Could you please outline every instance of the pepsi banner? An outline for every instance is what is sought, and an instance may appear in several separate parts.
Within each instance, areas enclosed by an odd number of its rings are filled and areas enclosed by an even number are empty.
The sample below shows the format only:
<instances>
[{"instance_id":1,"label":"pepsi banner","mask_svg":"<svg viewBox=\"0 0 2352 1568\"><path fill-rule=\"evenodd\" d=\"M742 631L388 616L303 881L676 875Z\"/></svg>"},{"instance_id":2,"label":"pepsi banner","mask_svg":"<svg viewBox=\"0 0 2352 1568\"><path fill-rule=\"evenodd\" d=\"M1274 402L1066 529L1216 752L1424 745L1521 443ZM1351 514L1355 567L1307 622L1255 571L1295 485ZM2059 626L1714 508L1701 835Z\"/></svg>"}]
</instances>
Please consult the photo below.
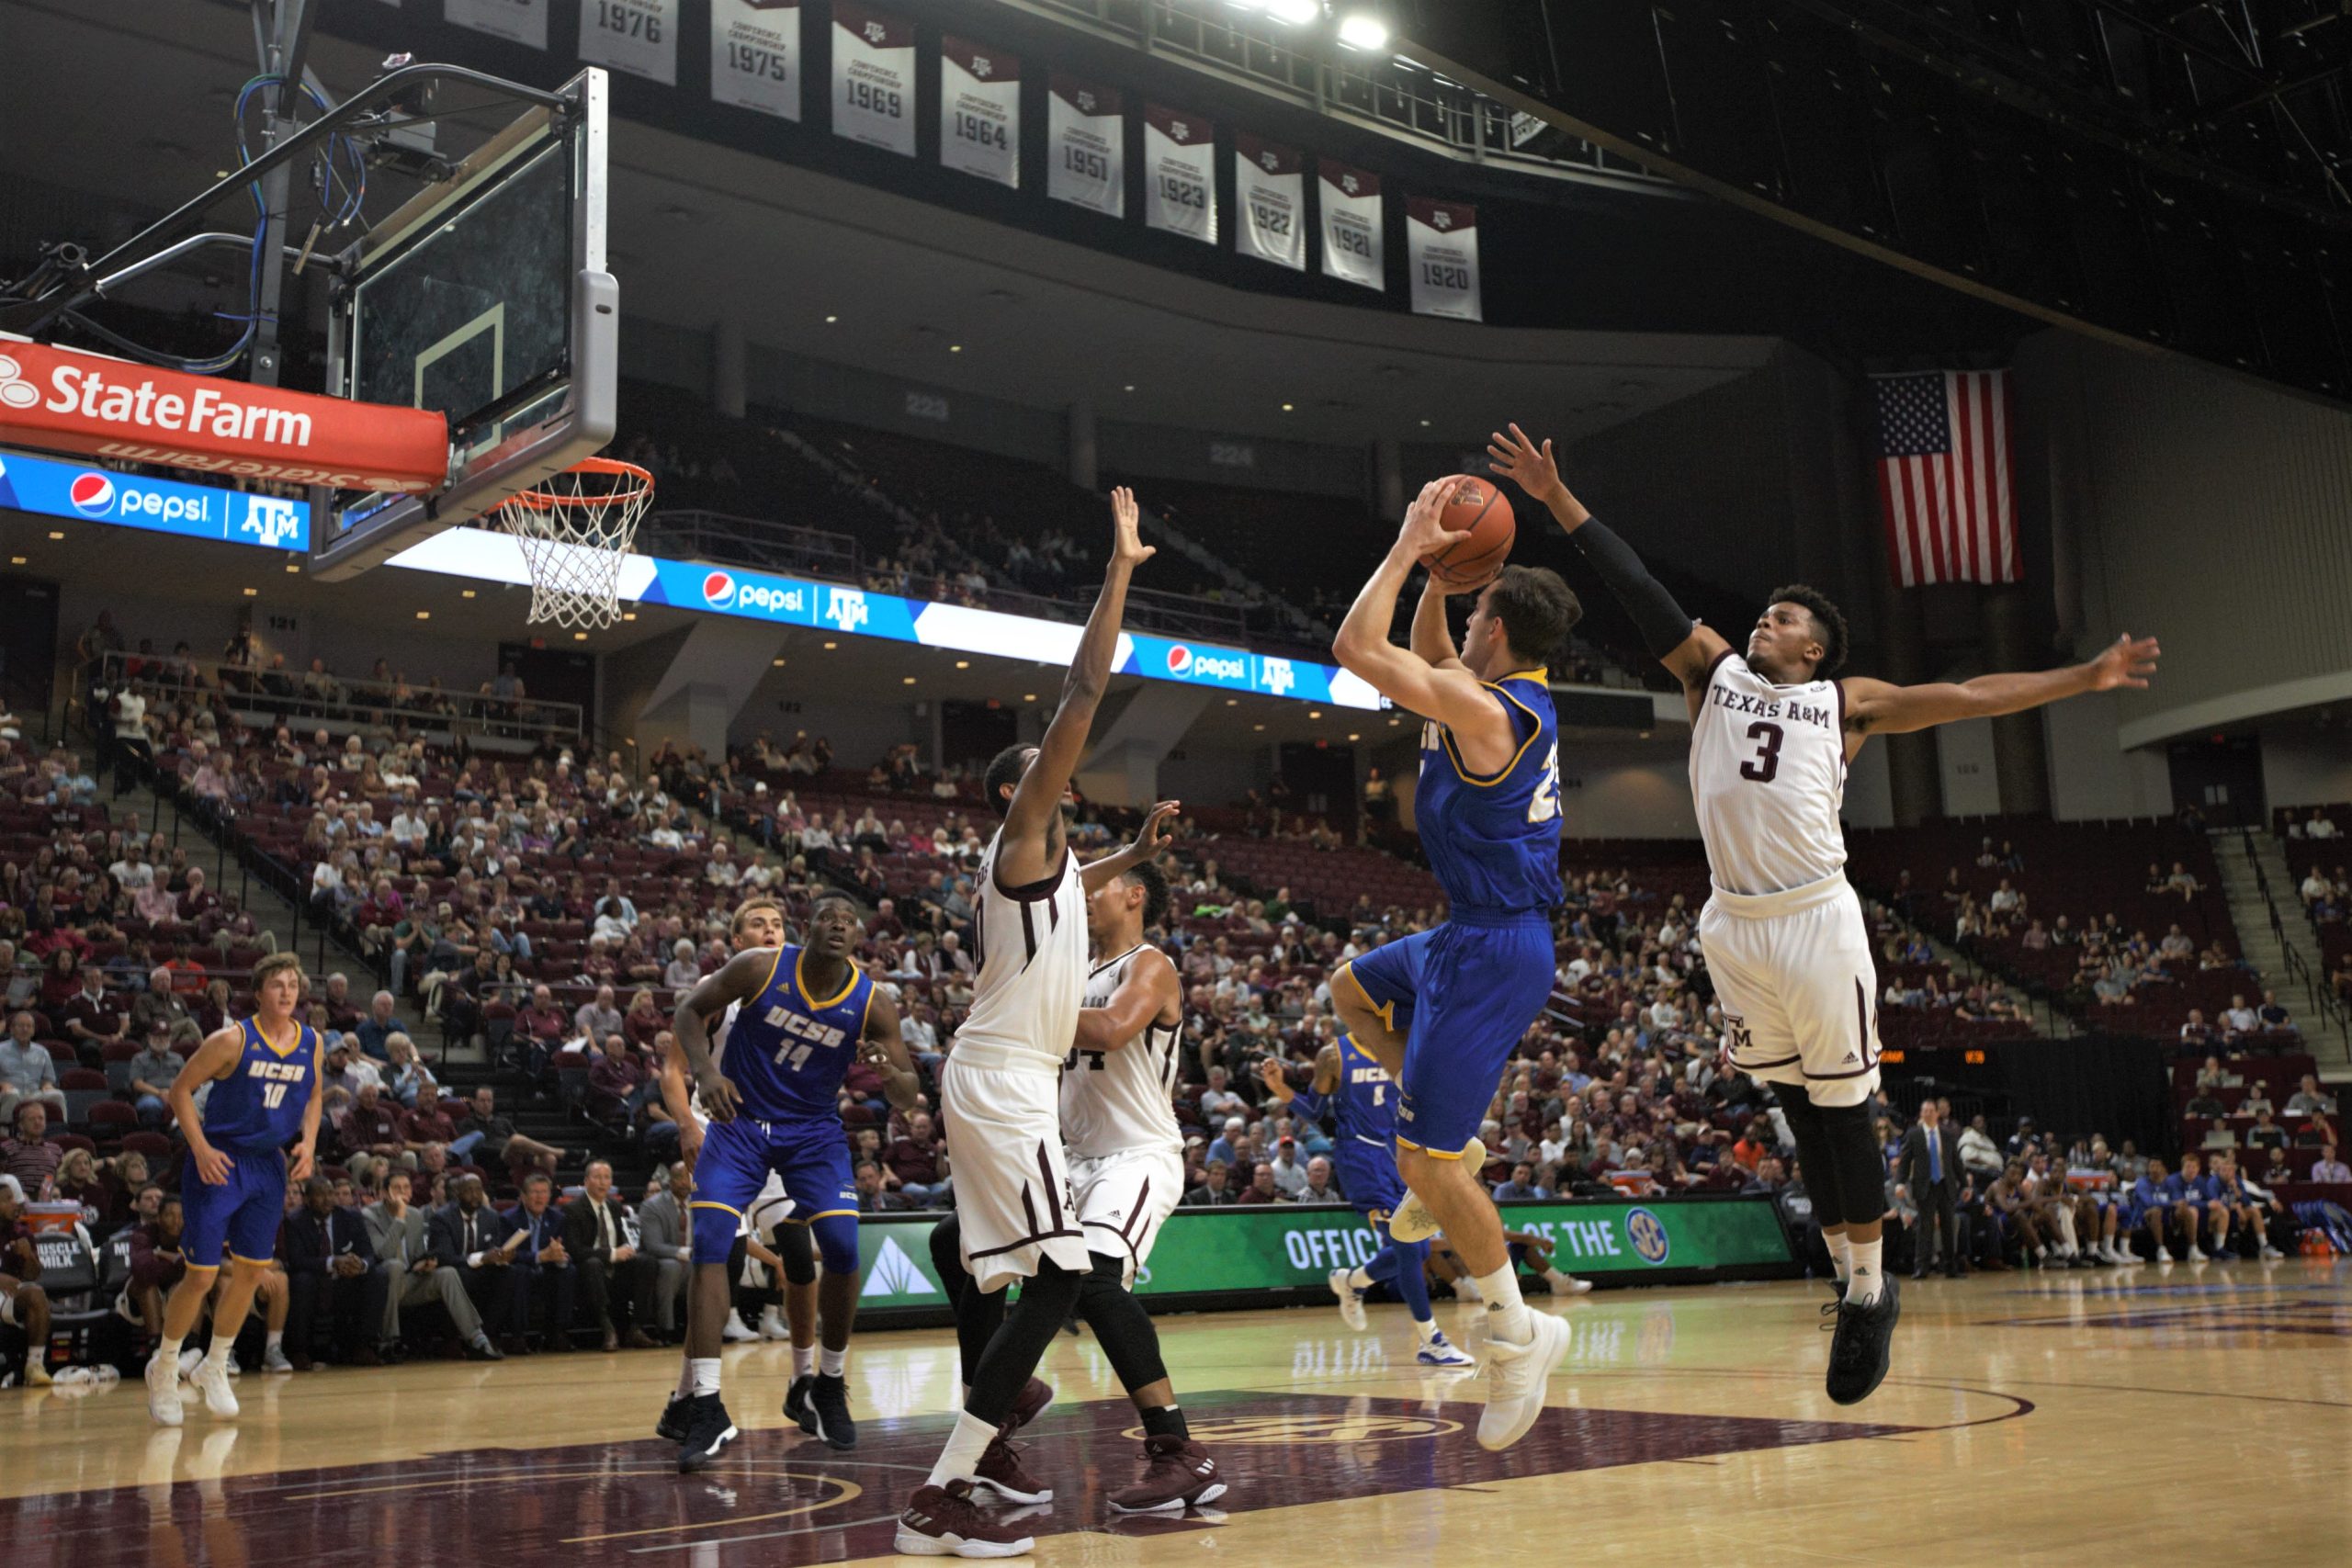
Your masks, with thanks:
<instances>
[{"instance_id":1,"label":"pepsi banner","mask_svg":"<svg viewBox=\"0 0 2352 1568\"><path fill-rule=\"evenodd\" d=\"M1082 626L967 606L904 598L887 593L745 570L630 554L622 568L616 592L623 601L980 654L1066 666L1077 649ZM1120 636L1114 660L1114 673L1372 712L1386 705L1376 691L1358 676L1316 660L1261 655L1238 649L1136 633ZM503 533L463 525L442 532L390 558L389 565L492 582L526 585L530 579L515 539Z\"/></svg>"},{"instance_id":2,"label":"pepsi banner","mask_svg":"<svg viewBox=\"0 0 2352 1568\"><path fill-rule=\"evenodd\" d=\"M711 92L715 102L748 108L794 121L801 119L801 30L799 0L711 0Z\"/></svg>"},{"instance_id":3,"label":"pepsi banner","mask_svg":"<svg viewBox=\"0 0 2352 1568\"><path fill-rule=\"evenodd\" d=\"M307 552L311 542L311 510L307 502L149 478L0 451L0 508L202 539Z\"/></svg>"}]
</instances>

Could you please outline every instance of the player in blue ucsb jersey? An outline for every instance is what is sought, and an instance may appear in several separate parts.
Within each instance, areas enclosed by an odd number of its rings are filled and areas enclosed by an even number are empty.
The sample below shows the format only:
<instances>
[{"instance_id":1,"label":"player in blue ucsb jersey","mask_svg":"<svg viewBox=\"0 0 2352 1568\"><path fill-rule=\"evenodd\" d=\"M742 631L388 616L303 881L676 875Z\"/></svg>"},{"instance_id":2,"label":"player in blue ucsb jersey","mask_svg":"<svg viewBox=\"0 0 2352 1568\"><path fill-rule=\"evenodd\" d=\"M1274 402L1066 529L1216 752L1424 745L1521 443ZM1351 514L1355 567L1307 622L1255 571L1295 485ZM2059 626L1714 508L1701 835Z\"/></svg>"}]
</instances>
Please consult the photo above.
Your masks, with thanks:
<instances>
[{"instance_id":1,"label":"player in blue ucsb jersey","mask_svg":"<svg viewBox=\"0 0 2352 1568\"><path fill-rule=\"evenodd\" d=\"M1369 1326L1363 1298L1374 1283L1388 1283L1408 1306L1419 1336L1418 1363L1435 1368L1472 1368L1476 1359L1446 1339L1433 1319L1425 1276L1429 1242L1398 1242L1390 1235L1390 1219L1406 1194L1396 1166L1396 1115L1398 1090L1391 1074L1344 1033L1317 1052L1309 1089L1295 1089L1288 1082L1281 1060L1269 1056L1260 1069L1271 1095L1295 1116L1319 1122L1328 1112L1334 1117L1335 1139L1330 1156L1349 1202L1365 1220L1382 1244L1375 1255L1360 1267L1331 1269L1328 1280L1347 1325L1361 1333ZM1408 1034L1410 1003L1404 1001L1397 1032Z\"/></svg>"},{"instance_id":2,"label":"player in blue ucsb jersey","mask_svg":"<svg viewBox=\"0 0 2352 1568\"><path fill-rule=\"evenodd\" d=\"M919 1084L901 1041L897 1006L851 959L863 931L854 903L841 894L817 897L808 917L806 944L744 950L680 998L673 1015L673 1033L709 1122L695 1167L693 1251L695 1267L687 1314L692 1394L682 1416L681 1469L695 1469L734 1435L719 1395L719 1358L729 1292L727 1263L738 1225L773 1171L794 1203L788 1223L808 1224L821 1260L820 1371L808 1395L821 1438L836 1449L853 1446L856 1432L846 1404L844 1359L858 1289L857 1196L837 1096L853 1060L861 1055L881 1074L889 1103L902 1111L915 1107ZM741 1003L728 1035L723 1068L711 1058L707 1021Z\"/></svg>"},{"instance_id":3,"label":"player in blue ucsb jersey","mask_svg":"<svg viewBox=\"0 0 2352 1568\"><path fill-rule=\"evenodd\" d=\"M1479 593L1458 652L1447 624L1445 596L1459 590L1430 578L1413 620L1409 649L1388 640L1397 596L1416 561L1467 536L1444 530L1440 517L1458 480L1447 478L1423 488L1385 560L1359 594L1334 643L1340 663L1425 722L1414 816L1423 849L1449 900L1448 920L1437 929L1386 944L1340 968L1330 980L1334 1009L1354 1042L1398 1079L1397 1167L1410 1192L1400 1213L1427 1210L1421 1227L1392 1226L1392 1235L1420 1240L1442 1226L1488 1302L1490 1390L1477 1434L1482 1447L1502 1449L1524 1437L1542 1407L1546 1379L1566 1352L1567 1325L1524 1306L1497 1209L1480 1181L1476 1134L1511 1055L1554 987L1553 909L1560 903L1558 765L1555 716L1544 664L1564 646L1581 607L1556 572L1507 566ZM1397 1013L1411 1003L1409 1030Z\"/></svg>"},{"instance_id":4,"label":"player in blue ucsb jersey","mask_svg":"<svg viewBox=\"0 0 2352 1568\"><path fill-rule=\"evenodd\" d=\"M211 1033L176 1076L166 1097L189 1148L180 1184L185 1217L182 1247L187 1269L165 1303L162 1337L145 1370L151 1414L163 1426L182 1422L178 1364L182 1343L203 1312L226 1252L232 1275L213 1309L213 1334L208 1354L191 1378L213 1415L232 1418L239 1410L227 1376L228 1357L263 1277L270 1269L288 1184L309 1178L321 1119L321 1046L317 1032L296 1017L305 986L299 958L290 953L262 958L252 973L255 1013ZM209 1081L212 1086L200 1115L193 1102L196 1090ZM283 1152L289 1142L298 1144L290 1162Z\"/></svg>"}]
</instances>

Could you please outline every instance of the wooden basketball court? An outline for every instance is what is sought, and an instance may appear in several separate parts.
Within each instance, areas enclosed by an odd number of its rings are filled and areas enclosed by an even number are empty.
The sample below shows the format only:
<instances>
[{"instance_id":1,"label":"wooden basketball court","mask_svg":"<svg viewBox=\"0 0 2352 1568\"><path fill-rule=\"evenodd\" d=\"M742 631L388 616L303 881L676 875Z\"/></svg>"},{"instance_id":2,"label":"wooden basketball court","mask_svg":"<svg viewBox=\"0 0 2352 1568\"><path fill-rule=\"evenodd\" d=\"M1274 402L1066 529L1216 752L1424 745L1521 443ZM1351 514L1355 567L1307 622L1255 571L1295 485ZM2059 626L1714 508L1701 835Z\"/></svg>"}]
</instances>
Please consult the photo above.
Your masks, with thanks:
<instances>
[{"instance_id":1,"label":"wooden basketball court","mask_svg":"<svg viewBox=\"0 0 2352 1568\"><path fill-rule=\"evenodd\" d=\"M1166 1357L1193 1423L1232 1481L1227 1497L1181 1518L1114 1518L1101 1497L1131 1475L1137 1424L1091 1339L1059 1338L1043 1369L1058 1399L1028 1433L1027 1462L1057 1493L1031 1519L1044 1563L1549 1562L1781 1563L1912 1558L1942 1565L2062 1562L2344 1563L2352 1554L2342 1517L2345 1454L2352 1451L2352 1263L2287 1262L1983 1277L1908 1286L1891 1380L1863 1406L1840 1410L1820 1393L1828 1337L1815 1330L1821 1287L1792 1284L1608 1292L1555 1307L1575 1325L1574 1346L1536 1431L1507 1455L1486 1455L1472 1438L1482 1380L1416 1372L1402 1309L1375 1307L1371 1335L1350 1334L1333 1311L1300 1310L1162 1319ZM786 1349L764 1344L729 1350L729 1405L746 1434L714 1472L684 1479L650 1428L677 1369L668 1350L239 1379L243 1416L222 1425L193 1403L179 1431L151 1427L137 1382L94 1393L0 1393L0 1532L12 1563L50 1565L316 1563L819 1563L888 1559L894 1511L933 1459L956 1385L952 1337L943 1332L873 1333L857 1342L850 1367L860 1446L836 1456L781 1418ZM1467 1331L1476 1315L1444 1304L1441 1321Z\"/></svg>"}]
</instances>

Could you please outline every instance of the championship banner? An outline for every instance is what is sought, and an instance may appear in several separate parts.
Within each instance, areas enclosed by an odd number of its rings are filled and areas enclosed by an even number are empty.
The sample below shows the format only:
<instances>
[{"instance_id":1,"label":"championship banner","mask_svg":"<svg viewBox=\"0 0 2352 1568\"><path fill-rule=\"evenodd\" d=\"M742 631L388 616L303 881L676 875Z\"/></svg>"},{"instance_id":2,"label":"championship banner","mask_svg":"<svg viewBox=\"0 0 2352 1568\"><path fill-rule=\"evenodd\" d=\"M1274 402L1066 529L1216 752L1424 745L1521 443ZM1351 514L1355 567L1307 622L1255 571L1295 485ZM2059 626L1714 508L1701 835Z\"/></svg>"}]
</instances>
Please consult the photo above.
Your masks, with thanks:
<instances>
[{"instance_id":1,"label":"championship banner","mask_svg":"<svg viewBox=\"0 0 2352 1568\"><path fill-rule=\"evenodd\" d=\"M1322 270L1326 276L1385 292L1385 232L1380 183L1378 175L1325 158L1319 161L1319 197L1322 235Z\"/></svg>"},{"instance_id":2,"label":"championship banner","mask_svg":"<svg viewBox=\"0 0 2352 1568\"><path fill-rule=\"evenodd\" d=\"M1243 222L1236 233L1238 253L1294 270L1303 270L1305 265L1303 157L1295 149L1267 142L1247 131L1236 130L1234 159L1236 201Z\"/></svg>"},{"instance_id":3,"label":"championship banner","mask_svg":"<svg viewBox=\"0 0 2352 1568\"><path fill-rule=\"evenodd\" d=\"M448 435L446 418L437 412L292 391L144 366L63 348L0 337L0 444L243 477L347 489L419 492L438 488L447 476Z\"/></svg>"},{"instance_id":4,"label":"championship banner","mask_svg":"<svg viewBox=\"0 0 2352 1568\"><path fill-rule=\"evenodd\" d=\"M1146 175L1145 216L1146 225L1215 244L1217 231L1214 174L1214 124L1206 119L1146 103L1144 140Z\"/></svg>"},{"instance_id":5,"label":"championship banner","mask_svg":"<svg viewBox=\"0 0 2352 1568\"><path fill-rule=\"evenodd\" d=\"M801 6L798 0L711 0L711 89L713 101L762 112L797 122L802 118Z\"/></svg>"},{"instance_id":6,"label":"championship banner","mask_svg":"<svg viewBox=\"0 0 2352 1568\"><path fill-rule=\"evenodd\" d=\"M1482 321L1475 206L1408 197L1407 200L1408 256L1411 273L1411 309L1417 313L1470 321Z\"/></svg>"},{"instance_id":7,"label":"championship banner","mask_svg":"<svg viewBox=\"0 0 2352 1568\"><path fill-rule=\"evenodd\" d=\"M837 0L833 7L835 28L832 36L833 130L841 136L910 157L916 155L913 76L916 54L914 24L904 19Z\"/></svg>"},{"instance_id":8,"label":"championship banner","mask_svg":"<svg viewBox=\"0 0 2352 1568\"><path fill-rule=\"evenodd\" d=\"M1115 218L1123 217L1125 185L1122 100L1116 90L1096 87L1056 73L1049 80L1048 164L1047 196Z\"/></svg>"},{"instance_id":9,"label":"championship banner","mask_svg":"<svg viewBox=\"0 0 2352 1568\"><path fill-rule=\"evenodd\" d=\"M676 48L681 0L581 0L579 58L672 86L676 85Z\"/></svg>"},{"instance_id":10,"label":"championship banner","mask_svg":"<svg viewBox=\"0 0 2352 1568\"><path fill-rule=\"evenodd\" d=\"M1506 1229L1542 1235L1553 1244L1555 1266L1576 1275L1681 1280L1730 1269L1765 1272L1788 1269L1793 1260L1784 1231L1769 1198L1727 1196L1653 1201L1510 1203L1500 1206ZM1134 1287L1139 1296L1173 1296L1326 1287L1329 1270L1364 1264L1380 1247L1378 1236L1347 1207L1288 1205L1177 1211L1164 1227ZM946 1297L930 1262L929 1231L944 1215L866 1215L860 1223L861 1307L944 1307Z\"/></svg>"},{"instance_id":11,"label":"championship banner","mask_svg":"<svg viewBox=\"0 0 2352 1568\"><path fill-rule=\"evenodd\" d=\"M445 0L445 17L449 23L543 50L547 49L548 0Z\"/></svg>"},{"instance_id":12,"label":"championship banner","mask_svg":"<svg viewBox=\"0 0 2352 1568\"><path fill-rule=\"evenodd\" d=\"M941 164L1011 187L1019 186L1020 57L978 46L949 34L943 40L941 62Z\"/></svg>"}]
</instances>

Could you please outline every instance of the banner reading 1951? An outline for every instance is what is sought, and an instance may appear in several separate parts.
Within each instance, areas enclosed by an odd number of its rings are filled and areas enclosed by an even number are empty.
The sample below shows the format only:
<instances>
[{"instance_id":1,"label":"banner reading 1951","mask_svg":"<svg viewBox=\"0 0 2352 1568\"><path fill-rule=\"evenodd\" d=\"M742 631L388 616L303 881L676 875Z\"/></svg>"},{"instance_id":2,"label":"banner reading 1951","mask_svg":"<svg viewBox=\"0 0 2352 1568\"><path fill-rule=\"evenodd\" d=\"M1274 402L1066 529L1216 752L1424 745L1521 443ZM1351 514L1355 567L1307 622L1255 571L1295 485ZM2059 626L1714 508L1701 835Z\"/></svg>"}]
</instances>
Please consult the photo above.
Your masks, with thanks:
<instances>
[{"instance_id":1,"label":"banner reading 1951","mask_svg":"<svg viewBox=\"0 0 2352 1568\"><path fill-rule=\"evenodd\" d=\"M1118 91L1056 73L1049 78L1047 196L1117 219L1125 211L1125 175L1122 103Z\"/></svg>"}]
</instances>

